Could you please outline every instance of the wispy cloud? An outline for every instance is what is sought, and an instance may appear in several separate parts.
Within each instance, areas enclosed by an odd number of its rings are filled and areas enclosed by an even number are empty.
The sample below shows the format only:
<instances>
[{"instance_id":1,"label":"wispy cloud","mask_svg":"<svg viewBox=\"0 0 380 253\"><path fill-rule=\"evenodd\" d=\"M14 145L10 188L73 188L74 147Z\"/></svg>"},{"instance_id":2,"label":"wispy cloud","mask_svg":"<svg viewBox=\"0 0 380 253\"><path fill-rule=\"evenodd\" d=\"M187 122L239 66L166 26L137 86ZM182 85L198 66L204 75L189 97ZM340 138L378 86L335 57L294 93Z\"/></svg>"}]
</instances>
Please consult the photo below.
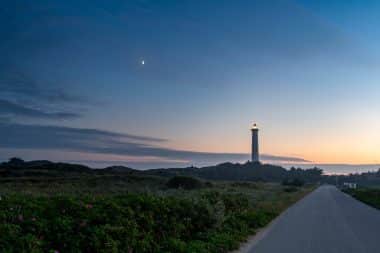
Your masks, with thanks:
<instances>
[{"instance_id":1,"label":"wispy cloud","mask_svg":"<svg viewBox=\"0 0 380 253\"><path fill-rule=\"evenodd\" d=\"M4 98L4 97L15 96L20 96L34 101L56 103L85 103L89 101L84 97L68 93L68 92L58 88L51 88L54 86L51 84L45 84L43 85L33 78L17 68L8 66L5 64L0 65L0 96Z\"/></svg>"},{"instance_id":2,"label":"wispy cloud","mask_svg":"<svg viewBox=\"0 0 380 253\"><path fill-rule=\"evenodd\" d=\"M49 119L53 120L62 119L73 119L84 116L77 111L84 105L90 104L90 101L84 97L71 94L59 88L51 88L54 86L45 83L44 85L40 84L34 79L15 67L10 67L3 63L0 67L0 117L16 118L43 119Z\"/></svg>"},{"instance_id":3,"label":"wispy cloud","mask_svg":"<svg viewBox=\"0 0 380 253\"><path fill-rule=\"evenodd\" d=\"M0 99L0 116L4 116L11 117L18 116L30 118L49 119L69 119L76 118L80 117L80 114L69 112L49 112L24 106L23 105L4 100Z\"/></svg>"},{"instance_id":4,"label":"wispy cloud","mask_svg":"<svg viewBox=\"0 0 380 253\"><path fill-rule=\"evenodd\" d=\"M206 162L213 163L228 161L245 161L249 159L249 155L242 153L221 153L203 152L173 149L167 148L157 144L167 141L165 139L106 131L95 129L76 128L52 126L30 125L11 123L0 123L0 147L4 148L25 149L50 149L91 153L100 154L119 155L141 157L156 157L171 160L198 163ZM287 157L268 155L263 155L262 160L278 161L301 162L307 162L304 159L295 157Z\"/></svg>"}]
</instances>

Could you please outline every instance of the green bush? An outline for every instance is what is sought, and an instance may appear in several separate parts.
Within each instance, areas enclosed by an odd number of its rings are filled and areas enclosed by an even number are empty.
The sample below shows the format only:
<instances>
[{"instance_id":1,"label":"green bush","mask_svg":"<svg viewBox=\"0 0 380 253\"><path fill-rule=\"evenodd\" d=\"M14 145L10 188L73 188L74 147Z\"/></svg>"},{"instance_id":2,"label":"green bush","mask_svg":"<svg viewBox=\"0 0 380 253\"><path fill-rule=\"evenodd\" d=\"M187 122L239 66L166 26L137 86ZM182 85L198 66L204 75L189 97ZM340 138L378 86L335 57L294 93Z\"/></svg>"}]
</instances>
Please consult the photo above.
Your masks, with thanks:
<instances>
[{"instance_id":1,"label":"green bush","mask_svg":"<svg viewBox=\"0 0 380 253\"><path fill-rule=\"evenodd\" d=\"M186 190L190 190L202 188L203 186L203 184L199 179L191 177L183 176L175 176L168 180L167 184L166 184L168 188L172 188L176 189L181 188Z\"/></svg>"},{"instance_id":2,"label":"green bush","mask_svg":"<svg viewBox=\"0 0 380 253\"><path fill-rule=\"evenodd\" d=\"M282 183L283 185L287 186L291 186L300 187L304 185L306 183L303 180L296 178L292 179L284 179Z\"/></svg>"},{"instance_id":3,"label":"green bush","mask_svg":"<svg viewBox=\"0 0 380 253\"><path fill-rule=\"evenodd\" d=\"M284 192L292 193L293 192L297 192L298 191L297 187L285 187L284 190Z\"/></svg>"}]
</instances>

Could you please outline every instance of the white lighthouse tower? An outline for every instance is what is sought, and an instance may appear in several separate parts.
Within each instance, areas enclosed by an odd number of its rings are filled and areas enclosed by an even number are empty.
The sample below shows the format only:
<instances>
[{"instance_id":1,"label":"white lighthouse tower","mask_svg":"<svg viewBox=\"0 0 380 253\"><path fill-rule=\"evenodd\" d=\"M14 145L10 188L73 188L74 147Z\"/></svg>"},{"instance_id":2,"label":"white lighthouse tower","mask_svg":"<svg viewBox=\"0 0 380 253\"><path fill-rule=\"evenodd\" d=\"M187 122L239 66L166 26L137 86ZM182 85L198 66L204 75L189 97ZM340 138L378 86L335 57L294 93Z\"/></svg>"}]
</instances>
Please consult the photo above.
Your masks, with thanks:
<instances>
[{"instance_id":1,"label":"white lighthouse tower","mask_svg":"<svg viewBox=\"0 0 380 253\"><path fill-rule=\"evenodd\" d=\"M251 160L251 162L259 162L259 149L258 132L259 130L256 124L256 122L251 129L252 135Z\"/></svg>"}]
</instances>

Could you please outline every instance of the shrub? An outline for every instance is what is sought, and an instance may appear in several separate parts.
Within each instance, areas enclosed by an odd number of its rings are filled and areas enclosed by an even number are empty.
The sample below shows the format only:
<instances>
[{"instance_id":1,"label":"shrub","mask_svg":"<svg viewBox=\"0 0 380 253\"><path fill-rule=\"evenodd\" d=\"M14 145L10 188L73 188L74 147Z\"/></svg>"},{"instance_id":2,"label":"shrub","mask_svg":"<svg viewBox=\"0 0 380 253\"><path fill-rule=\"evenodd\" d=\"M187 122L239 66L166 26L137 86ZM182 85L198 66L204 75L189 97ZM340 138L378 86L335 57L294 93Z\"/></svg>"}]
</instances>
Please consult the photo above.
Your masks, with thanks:
<instances>
[{"instance_id":1,"label":"shrub","mask_svg":"<svg viewBox=\"0 0 380 253\"><path fill-rule=\"evenodd\" d=\"M292 179L284 179L282 183L283 185L287 186L291 186L300 187L304 185L306 183L303 180L296 178Z\"/></svg>"},{"instance_id":2,"label":"shrub","mask_svg":"<svg viewBox=\"0 0 380 253\"><path fill-rule=\"evenodd\" d=\"M198 179L192 177L180 176L176 176L168 180L167 184L166 184L168 188L172 188L176 189L181 188L187 190L199 189L199 188L203 187L203 183Z\"/></svg>"},{"instance_id":3,"label":"shrub","mask_svg":"<svg viewBox=\"0 0 380 253\"><path fill-rule=\"evenodd\" d=\"M206 183L205 181L205 186L210 188L215 186L213 184L213 183L209 181L207 181Z\"/></svg>"},{"instance_id":4,"label":"shrub","mask_svg":"<svg viewBox=\"0 0 380 253\"><path fill-rule=\"evenodd\" d=\"M285 187L284 189L284 193L285 192L289 193L296 192L298 191L297 187Z\"/></svg>"}]
</instances>

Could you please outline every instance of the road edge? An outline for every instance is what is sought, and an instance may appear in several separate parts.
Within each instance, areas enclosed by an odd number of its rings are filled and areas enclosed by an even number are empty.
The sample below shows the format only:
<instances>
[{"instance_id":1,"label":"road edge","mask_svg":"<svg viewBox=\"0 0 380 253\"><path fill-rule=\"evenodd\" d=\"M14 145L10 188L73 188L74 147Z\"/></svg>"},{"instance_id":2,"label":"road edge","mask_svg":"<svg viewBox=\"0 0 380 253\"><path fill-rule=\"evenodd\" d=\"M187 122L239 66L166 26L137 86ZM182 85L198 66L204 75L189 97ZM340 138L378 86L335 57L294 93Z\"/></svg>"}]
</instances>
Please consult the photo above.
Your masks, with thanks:
<instances>
[{"instance_id":1,"label":"road edge","mask_svg":"<svg viewBox=\"0 0 380 253\"><path fill-rule=\"evenodd\" d=\"M268 232L276 225L279 219L287 213L289 209L290 209L294 206L312 193L320 187L321 186L319 186L314 189L305 195L282 212L274 219L264 227L257 230L256 233L248 237L247 241L241 243L239 249L229 252L232 253L249 253L252 248L265 237Z\"/></svg>"}]
</instances>

